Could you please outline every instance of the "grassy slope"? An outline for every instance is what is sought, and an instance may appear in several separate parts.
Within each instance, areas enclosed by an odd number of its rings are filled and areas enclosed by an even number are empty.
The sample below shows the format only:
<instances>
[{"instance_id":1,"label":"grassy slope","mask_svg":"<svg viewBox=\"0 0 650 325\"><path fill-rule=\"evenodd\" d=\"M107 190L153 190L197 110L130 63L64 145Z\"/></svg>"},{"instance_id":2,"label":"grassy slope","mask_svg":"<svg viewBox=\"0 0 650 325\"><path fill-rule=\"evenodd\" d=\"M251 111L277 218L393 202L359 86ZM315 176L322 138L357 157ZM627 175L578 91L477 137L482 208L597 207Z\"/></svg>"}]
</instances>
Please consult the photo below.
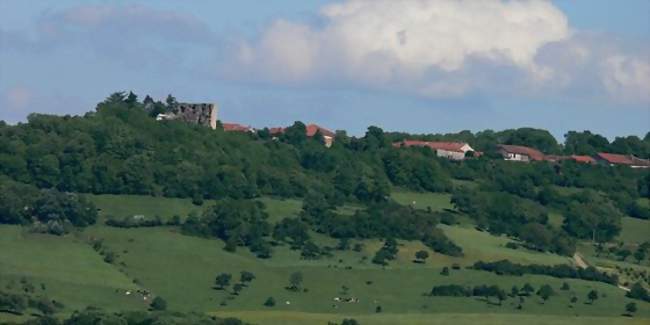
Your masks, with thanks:
<instances>
[{"instance_id":1,"label":"grassy slope","mask_svg":"<svg viewBox=\"0 0 650 325\"><path fill-rule=\"evenodd\" d=\"M618 240L628 243L640 244L645 241L650 241L650 220L644 220L628 217L624 217L622 220L622 230L618 238Z\"/></svg>"},{"instance_id":2,"label":"grassy slope","mask_svg":"<svg viewBox=\"0 0 650 325\"><path fill-rule=\"evenodd\" d=\"M576 325L593 325L646 324L647 319L638 319L623 317L576 317L568 318L565 316L545 315L511 314L492 314L488 313L474 314L459 314L441 313L436 315L415 313L411 314L402 314L386 313L371 315L357 315L335 316L328 314L304 313L297 312L255 311L231 312L213 313L216 315L226 317L238 317L257 324L274 325L290 325L294 324L307 325L327 324L327 322L340 322L346 318L353 318L363 324L388 325L414 325L481 324L486 325L509 324L544 325L553 324L565 324L570 323Z\"/></svg>"},{"instance_id":3,"label":"grassy slope","mask_svg":"<svg viewBox=\"0 0 650 325\"><path fill-rule=\"evenodd\" d=\"M433 211L440 211L446 209L452 209L453 207L450 201L452 195L444 193L422 193L399 190L392 192L391 197L397 202L404 205L412 205L418 209L425 209L430 206Z\"/></svg>"},{"instance_id":4,"label":"grassy slope","mask_svg":"<svg viewBox=\"0 0 650 325\"><path fill-rule=\"evenodd\" d=\"M190 199L165 198L135 195L112 195L109 194L105 195L86 195L100 210L100 216L105 216L110 215L119 218L126 217L130 217L134 215L144 215L148 217L160 216L163 220L167 220L175 215L179 215L183 219L193 211L200 214L206 206L214 203L211 201L206 201L203 206L199 206L193 205Z\"/></svg>"},{"instance_id":5,"label":"grassy slope","mask_svg":"<svg viewBox=\"0 0 650 325\"><path fill-rule=\"evenodd\" d=\"M0 284L3 289L11 282L18 284L22 277L26 278L40 290L40 283L45 284L47 293L54 299L66 302L69 309L80 308L90 304L94 305L109 306L119 310L131 306L130 302L122 296L115 293L115 289L127 289L136 287L129 278L104 262L98 254L87 244L71 236L59 237L50 235L32 234L23 233L22 229L17 226L1 226L0 231L0 246L2 250L0 257Z\"/></svg>"},{"instance_id":6,"label":"grassy slope","mask_svg":"<svg viewBox=\"0 0 650 325\"><path fill-rule=\"evenodd\" d=\"M500 307L470 298L433 298L421 296L435 284L498 284L505 288L530 282L536 287L547 282L557 289L563 280L540 276L502 277L489 273L469 270L453 271L451 276L445 277L439 274L441 268L454 262L470 265L475 259L492 260L506 258L523 263L533 262L554 264L566 262L566 258L553 255L503 248L508 238L492 236L470 228L441 226L445 232L465 250L466 255L463 259L452 258L430 252L431 256L425 265L411 263L414 252L424 248L420 242L402 242L397 260L384 270L361 259L371 257L382 242L366 240L363 252L337 252L334 258L312 261L299 260L299 253L284 247L277 247L271 260L258 260L243 248L234 254L223 252L223 242L180 235L174 228L118 229L99 225L87 229L79 238L95 237L104 239L106 246L119 254L117 263L124 262L124 266L112 266L104 263L88 245L72 236L23 235L17 227L0 226L0 247L10 247L11 254L0 255L0 282L26 274L37 284L44 281L49 295L66 302L69 311L91 303L112 309L142 309L146 305L140 300L117 293L115 289L132 288L131 280L136 278L147 288L167 299L172 309L231 313L261 324L284 324L323 323L329 320L340 320L343 315L353 315L364 324L432 324L453 321L461 324L490 319L495 323L527 322L533 324L562 322L568 320L558 315L618 316L627 300L620 289L598 283L568 280L581 302L573 309L566 307L570 295L565 292L543 305L531 300L526 302L523 312L515 310L508 301ZM224 307L218 304L229 296L224 292L211 289L216 274L223 272L237 274L243 270L253 271L259 278L237 298ZM175 205L180 213L194 207L174 199L144 200L142 206L129 197L114 197L107 202L114 206L123 199L130 203L120 207L127 213L138 211L171 211ZM300 201L263 199L273 220L297 214L301 205ZM284 290L289 274L298 270L304 273L308 293L294 293ZM350 286L350 295L361 299L359 304L341 304L334 310L332 298L338 295L342 285ZM592 306L583 304L586 293L592 286L608 296ZM279 303L273 310L263 307L262 302L269 296L274 296ZM314 233L315 240L321 245L334 245L337 241ZM589 323L618 323L624 318L596 318ZM650 305L638 302L641 317L650 317ZM374 309L379 303L386 313L375 315ZM545 314L540 317L527 314ZM126 275L117 271L121 267ZM581 322L589 319L577 318Z\"/></svg>"},{"instance_id":7,"label":"grassy slope","mask_svg":"<svg viewBox=\"0 0 650 325\"><path fill-rule=\"evenodd\" d=\"M286 262L281 266L259 261L243 250L231 254L221 250L222 242L183 236L167 228L117 230L105 227L95 227L88 231L104 239L113 250L120 251L129 250L119 260L124 261L129 275L140 280L146 288L165 297L173 308L183 310L197 309L211 311L265 310L261 303L269 296L274 296L279 303L273 310L296 312L321 313L371 314L378 303L388 313L514 313L514 309L507 301L502 307L489 305L482 301L470 298L433 298L421 296L435 284L456 283L470 285L487 283L500 285L505 288L530 282L536 287L547 282L557 289L563 280L540 276L504 277L485 272L469 270L453 271L450 277L439 275L441 266L433 264L404 268L397 266L383 270L378 267L354 268L350 270L315 264L311 266L296 260L293 264ZM579 303L574 310L566 307L570 295L565 292L543 305L532 299L525 306L526 311L532 313L568 315L576 314L598 316L617 315L622 308L623 292L618 288L600 283L572 280L567 280L582 302L591 287L608 296L598 301L597 307ZM218 304L228 296L225 292L212 289L214 278L220 272L238 273L245 269L256 274L258 279L237 298L224 307ZM289 275L296 270L303 272L308 293L295 293L284 290ZM362 300L357 304L341 304L337 310L332 307L333 297L341 296L339 291L342 285L349 286L351 295ZM650 316L650 306L643 305L639 314ZM338 264L336 258L328 262L332 265ZM373 285L367 285L365 281L373 281Z\"/></svg>"}]
</instances>

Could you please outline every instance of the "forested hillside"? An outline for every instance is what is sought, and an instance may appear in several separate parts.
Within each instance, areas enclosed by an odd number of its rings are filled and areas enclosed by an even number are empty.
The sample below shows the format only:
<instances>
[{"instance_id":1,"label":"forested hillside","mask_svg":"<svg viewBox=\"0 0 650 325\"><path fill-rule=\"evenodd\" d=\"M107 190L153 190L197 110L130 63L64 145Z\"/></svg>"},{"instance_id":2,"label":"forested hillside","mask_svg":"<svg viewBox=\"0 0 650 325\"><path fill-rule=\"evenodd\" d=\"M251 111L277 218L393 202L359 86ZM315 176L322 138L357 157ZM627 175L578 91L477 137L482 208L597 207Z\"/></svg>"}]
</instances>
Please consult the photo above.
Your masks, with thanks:
<instances>
[{"instance_id":1,"label":"forested hillside","mask_svg":"<svg viewBox=\"0 0 650 325\"><path fill-rule=\"evenodd\" d=\"M646 156L650 147L650 135L641 140L635 137L617 138L611 145L603 137L586 132L568 132L565 146L558 144L547 131L532 129L521 129L496 132L486 131L475 134L465 131L458 134L419 136L386 132L372 125L363 137L350 137L340 130L331 149L322 146L322 136L306 137L304 123L296 122L278 138L271 138L267 128L254 133L226 132L173 121L158 122L152 117L176 104L170 95L166 104L152 101L148 96L142 104L134 94L115 93L97 105L96 110L83 116L30 115L28 122L13 126L0 124L0 171L3 175L0 197L1 220L5 223L31 223L34 218L44 223L60 220L77 227L91 224L95 219L83 198L59 193L130 194L190 198L198 205L207 199L250 199L265 195L306 198L305 222L313 228L336 237L422 237L401 229L400 223L390 231L361 232L352 230L345 232L336 229L354 228L355 221L337 217L334 208L348 202L370 207L367 211L358 211L354 216L359 227L376 218L367 218L377 207L400 220L409 220L397 216L410 213L390 208L389 195L395 186L418 191L454 193L452 201L458 210L475 219L478 225L495 233L504 233L520 237L539 249L570 255L574 249L574 238L590 238L595 241L608 241L619 233L622 215L648 219L650 210L637 200L648 195L649 171L618 167L581 165L570 161L553 164L546 162L525 164L502 161L489 152L500 143L529 145L549 153L589 153L605 149ZM488 152L482 158L453 162L437 158L431 150L424 148L397 149L390 145L404 137L464 141ZM550 209L560 211L566 216L561 228L551 226L547 220ZM460 180L477 186L453 186ZM61 225L50 225L55 233L62 232ZM584 189L564 194L562 188ZM26 195L37 188L48 190Z\"/></svg>"},{"instance_id":2,"label":"forested hillside","mask_svg":"<svg viewBox=\"0 0 650 325\"><path fill-rule=\"evenodd\" d=\"M230 304L257 309L263 302L249 299L234 303L243 290L254 292L255 299L266 299L262 308L276 308L273 295L310 298L315 312L331 309L330 298L322 296L332 286L341 286L341 292L328 294L348 295L353 275L356 291L368 298L380 296L404 313L433 298L464 311L486 308L475 303L452 304L448 297L483 297L489 306L510 299L513 308L521 309L532 288L517 277L528 275L540 288L536 295L545 301L556 294L548 282L560 289L571 301L570 307L593 313L592 308L575 304L576 292L587 297L590 306L599 298L595 288L612 295L608 300L648 301L646 266L649 247L646 228L650 217L650 170L562 161L505 162L497 151L497 144L525 145L553 154L591 154L602 150L647 157L650 136L618 138L612 142L588 132L568 132L565 144L560 144L547 131L527 128L427 136L388 132L371 125L363 137L348 136L339 130L330 149L324 145L322 134L307 137L305 124L298 122L273 137L267 128L255 132L227 132L177 121L156 121L155 116L177 105L170 95L164 104L148 97L141 103L134 94L115 93L83 116L30 115L27 123L8 125L0 122L0 223L6 236L4 244L12 248L0 273L10 276L2 283L6 294L0 292L0 308L22 317L30 309L48 315L63 312L65 317L121 317L126 319L135 315L112 311L142 309L127 297L137 287L139 298L152 298L151 287L157 300L146 301L146 308L166 308L162 295L183 311L214 310L215 291L221 299L220 308ZM465 141L484 154L457 162L439 157L428 147L397 148L392 144L403 139ZM108 312L92 309L70 315L73 308L87 307L87 301L69 293L69 269L78 269L77 263L91 263L81 273L88 283L78 286L100 305L112 306ZM403 268L415 276L407 283L410 298L402 299L393 285ZM360 304L352 296L345 303L358 304L357 311L381 313L385 306ZM616 266L604 267L575 264L581 254L589 254L590 260ZM53 274L34 261L31 254L59 267ZM326 282L310 282L315 292L302 288L303 273ZM242 273L242 280L227 291L233 274L222 271ZM442 271L435 271L436 287L429 284L432 266L443 266ZM288 266L295 267L288 286L282 289ZM179 286L169 286L171 278L193 274L192 278L172 281ZM566 306L558 300L552 308L565 313ZM221 270L210 289L213 274L204 269ZM268 279L247 289L256 276ZM383 282L373 287L372 277L382 275ZM187 296L185 280L198 296ZM336 278L327 277L334 270L346 273ZM108 273L112 281L105 288L101 285ZM570 291L565 281L571 280L577 291ZM612 316L618 305L602 312ZM40 291L30 281L43 281ZM167 262L185 261L170 269ZM513 286L510 295L499 285ZM63 303L45 294L63 296ZM630 289L629 293L621 293L618 284ZM145 317L168 317L168 314L153 314ZM625 260L633 256L634 268ZM42 249L56 244L59 249ZM486 279L486 284L471 279Z\"/></svg>"}]
</instances>

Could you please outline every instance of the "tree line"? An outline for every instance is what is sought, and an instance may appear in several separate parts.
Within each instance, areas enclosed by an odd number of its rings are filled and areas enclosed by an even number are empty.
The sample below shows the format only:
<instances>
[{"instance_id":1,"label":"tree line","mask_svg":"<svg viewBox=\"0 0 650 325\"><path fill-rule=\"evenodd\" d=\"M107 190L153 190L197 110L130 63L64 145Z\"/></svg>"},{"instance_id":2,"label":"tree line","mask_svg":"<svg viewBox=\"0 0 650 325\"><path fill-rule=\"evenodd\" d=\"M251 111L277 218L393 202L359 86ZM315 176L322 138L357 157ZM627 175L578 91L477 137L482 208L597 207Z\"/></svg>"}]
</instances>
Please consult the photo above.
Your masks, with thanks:
<instances>
[{"instance_id":1,"label":"tree line","mask_svg":"<svg viewBox=\"0 0 650 325\"><path fill-rule=\"evenodd\" d=\"M0 176L3 184L16 182L51 191L52 201L69 199L86 208L88 204L68 193L129 194L190 198L198 205L206 199L251 199L265 195L302 198L306 201L321 201L324 211L307 208L300 219L311 228L338 238L393 237L397 239L421 239L434 249L459 254L458 250L435 235L424 239L421 229L431 229L433 218L420 212L405 210L389 202L392 188L401 187L417 191L453 193L457 209L475 219L482 229L519 237L533 248L570 255L574 249L574 238L590 238L595 241L605 241L614 237L620 230L620 218L625 214L646 219L650 214L650 208L639 203L639 198L650 197L650 173L640 170L581 165L574 162L518 164L490 158L489 149L500 143L528 145L550 152L555 152L557 143L545 131L530 129L419 136L386 132L372 125L362 137L351 137L339 130L331 148L324 148L322 136L306 137L304 123L296 122L277 139L272 138L268 130L251 133L226 132L175 121L157 121L152 117L177 105L172 95L163 103L147 97L142 103L134 93L114 93L97 105L95 111L79 116L29 115L28 122L15 125L0 124ZM459 163L440 159L428 148L393 148L391 144L406 137L466 141L489 154ZM258 217L243 223L254 228L234 234L223 231L218 223L207 225L196 218L189 221L186 231L216 234L230 241L231 248L244 243L266 256L266 243L255 239L258 233L271 234L273 230ZM48 221L58 214L47 211L19 211L21 207L34 205L14 197L6 188L0 192L0 209L11 210L0 222L17 223L36 218ZM603 149L597 135L571 133L563 149L578 153ZM368 208L357 211L353 218L338 216L331 208L351 202ZM565 224L559 229L548 224L548 211L559 210L565 217ZM68 213L72 225L81 226L91 223L92 215ZM454 187L454 180L466 180L478 185L473 189ZM560 193L558 188L580 188L576 197ZM130 220L114 220L115 226L138 226ZM642 144L632 141L625 147L642 148ZM419 227L408 226L401 218L415 222ZM624 140L615 140L616 145L623 147ZM64 208L73 204L48 205Z\"/></svg>"}]
</instances>

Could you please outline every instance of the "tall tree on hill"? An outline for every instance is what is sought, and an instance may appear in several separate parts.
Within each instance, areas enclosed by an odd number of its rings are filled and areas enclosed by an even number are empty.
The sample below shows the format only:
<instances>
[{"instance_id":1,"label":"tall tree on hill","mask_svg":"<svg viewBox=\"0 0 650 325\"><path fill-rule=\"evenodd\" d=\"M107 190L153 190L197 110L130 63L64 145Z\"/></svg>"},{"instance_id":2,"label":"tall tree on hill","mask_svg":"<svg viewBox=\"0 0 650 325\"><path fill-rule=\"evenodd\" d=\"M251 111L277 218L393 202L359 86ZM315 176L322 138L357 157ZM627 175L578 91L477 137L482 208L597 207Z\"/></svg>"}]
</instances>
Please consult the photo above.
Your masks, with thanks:
<instances>
[{"instance_id":1,"label":"tall tree on hill","mask_svg":"<svg viewBox=\"0 0 650 325\"><path fill-rule=\"evenodd\" d=\"M379 148L383 148L388 146L388 141L385 136L384 132L381 128L374 126L369 126L363 139L364 145L364 150L375 150Z\"/></svg>"},{"instance_id":2,"label":"tall tree on hill","mask_svg":"<svg viewBox=\"0 0 650 325\"><path fill-rule=\"evenodd\" d=\"M589 155L594 155L598 152L607 152L609 149L609 141L605 137L598 134L594 134L589 131L578 132L574 131L570 131L565 135L564 154Z\"/></svg>"},{"instance_id":3,"label":"tall tree on hill","mask_svg":"<svg viewBox=\"0 0 650 325\"><path fill-rule=\"evenodd\" d=\"M175 97L170 94L166 97L166 98L165 102L167 106L168 109L172 109L176 107L178 104L178 103Z\"/></svg>"},{"instance_id":4,"label":"tall tree on hill","mask_svg":"<svg viewBox=\"0 0 650 325\"><path fill-rule=\"evenodd\" d=\"M228 273L220 273L215 279L215 285L216 285L218 289L223 290L225 287L230 285L230 280L231 282L232 275Z\"/></svg>"},{"instance_id":5,"label":"tall tree on hill","mask_svg":"<svg viewBox=\"0 0 650 325\"><path fill-rule=\"evenodd\" d=\"M545 153L557 153L559 150L559 146L556 139L546 130L530 128L520 128L513 130L507 130L500 132L500 135L503 139L503 144L519 145L533 147Z\"/></svg>"},{"instance_id":6,"label":"tall tree on hill","mask_svg":"<svg viewBox=\"0 0 650 325\"><path fill-rule=\"evenodd\" d=\"M297 120L292 126L286 128L280 139L286 142L295 146L301 146L307 141L306 128L305 124Z\"/></svg>"}]
</instances>

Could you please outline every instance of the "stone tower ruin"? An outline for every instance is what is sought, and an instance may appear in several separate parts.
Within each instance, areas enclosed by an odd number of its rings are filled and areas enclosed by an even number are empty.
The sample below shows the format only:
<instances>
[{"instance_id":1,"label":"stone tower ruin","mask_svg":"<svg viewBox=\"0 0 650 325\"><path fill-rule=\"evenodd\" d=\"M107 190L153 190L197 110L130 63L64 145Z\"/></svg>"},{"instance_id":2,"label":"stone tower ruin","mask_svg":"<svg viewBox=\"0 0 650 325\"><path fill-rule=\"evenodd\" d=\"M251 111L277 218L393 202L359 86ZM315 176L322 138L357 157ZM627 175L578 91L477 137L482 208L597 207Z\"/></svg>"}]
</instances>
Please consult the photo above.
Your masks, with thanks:
<instances>
[{"instance_id":1,"label":"stone tower ruin","mask_svg":"<svg viewBox=\"0 0 650 325\"><path fill-rule=\"evenodd\" d=\"M178 103L168 114L161 114L156 118L159 120L179 120L188 123L200 125L216 129L218 109L217 105L212 103Z\"/></svg>"}]
</instances>

